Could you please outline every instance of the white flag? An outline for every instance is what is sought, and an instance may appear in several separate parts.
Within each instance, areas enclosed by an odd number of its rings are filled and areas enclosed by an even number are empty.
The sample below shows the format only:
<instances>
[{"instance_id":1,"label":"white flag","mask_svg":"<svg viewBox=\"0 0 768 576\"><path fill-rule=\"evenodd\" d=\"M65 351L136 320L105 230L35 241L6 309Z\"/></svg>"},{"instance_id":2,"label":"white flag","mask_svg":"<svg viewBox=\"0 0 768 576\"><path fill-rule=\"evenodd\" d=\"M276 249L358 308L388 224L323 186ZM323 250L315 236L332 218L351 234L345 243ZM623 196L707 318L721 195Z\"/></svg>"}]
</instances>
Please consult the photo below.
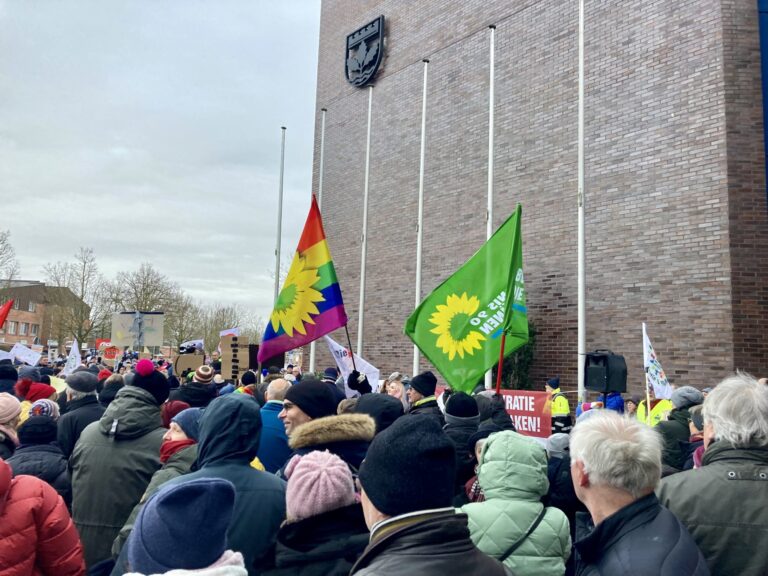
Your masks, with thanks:
<instances>
[{"instance_id":1,"label":"white flag","mask_svg":"<svg viewBox=\"0 0 768 576\"><path fill-rule=\"evenodd\" d=\"M672 389L657 357L647 333L645 323L642 324L643 332L643 344L644 366L648 383L652 384L656 399L671 399Z\"/></svg>"},{"instance_id":2,"label":"white flag","mask_svg":"<svg viewBox=\"0 0 768 576\"><path fill-rule=\"evenodd\" d=\"M62 376L66 376L70 374L77 368L81 365L81 358L80 351L77 340L74 340L69 354L65 365L60 375Z\"/></svg>"},{"instance_id":3,"label":"white flag","mask_svg":"<svg viewBox=\"0 0 768 576\"><path fill-rule=\"evenodd\" d=\"M347 380L349 375L353 370L352 357L349 350L345 348L326 335L324 337L334 358L345 383L345 389L347 398L359 396L359 392L349 389L347 385ZM373 390L376 391L379 383L380 371L365 360L354 354L354 362L358 372L366 376Z\"/></svg>"},{"instance_id":4,"label":"white flag","mask_svg":"<svg viewBox=\"0 0 768 576\"><path fill-rule=\"evenodd\" d=\"M240 337L240 328L238 327L235 327L221 331L220 332L220 338L221 338L228 335L236 336Z\"/></svg>"}]
</instances>

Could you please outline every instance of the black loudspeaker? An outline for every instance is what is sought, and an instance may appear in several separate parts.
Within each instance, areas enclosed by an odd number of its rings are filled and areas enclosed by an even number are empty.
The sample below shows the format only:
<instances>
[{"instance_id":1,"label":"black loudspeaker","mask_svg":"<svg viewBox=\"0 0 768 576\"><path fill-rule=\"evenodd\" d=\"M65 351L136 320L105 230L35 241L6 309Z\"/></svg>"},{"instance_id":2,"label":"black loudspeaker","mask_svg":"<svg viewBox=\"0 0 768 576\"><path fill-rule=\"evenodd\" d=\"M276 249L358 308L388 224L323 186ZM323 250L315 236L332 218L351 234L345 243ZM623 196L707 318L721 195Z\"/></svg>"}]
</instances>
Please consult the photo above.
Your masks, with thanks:
<instances>
[{"instance_id":1,"label":"black loudspeaker","mask_svg":"<svg viewBox=\"0 0 768 576\"><path fill-rule=\"evenodd\" d=\"M248 363L248 369L258 371L259 369L258 358L257 360L258 355L259 345L257 344L249 344Z\"/></svg>"},{"instance_id":2,"label":"black loudspeaker","mask_svg":"<svg viewBox=\"0 0 768 576\"><path fill-rule=\"evenodd\" d=\"M586 355L584 370L585 370L585 389L601 392L617 392L622 393L626 392L627 372L626 362L623 356L615 354L608 350L597 350Z\"/></svg>"},{"instance_id":3,"label":"black loudspeaker","mask_svg":"<svg viewBox=\"0 0 768 576\"><path fill-rule=\"evenodd\" d=\"M282 369L285 365L285 353L282 353L275 356L265 360L261 365L262 368L269 368L273 366L278 367L276 368Z\"/></svg>"}]
</instances>

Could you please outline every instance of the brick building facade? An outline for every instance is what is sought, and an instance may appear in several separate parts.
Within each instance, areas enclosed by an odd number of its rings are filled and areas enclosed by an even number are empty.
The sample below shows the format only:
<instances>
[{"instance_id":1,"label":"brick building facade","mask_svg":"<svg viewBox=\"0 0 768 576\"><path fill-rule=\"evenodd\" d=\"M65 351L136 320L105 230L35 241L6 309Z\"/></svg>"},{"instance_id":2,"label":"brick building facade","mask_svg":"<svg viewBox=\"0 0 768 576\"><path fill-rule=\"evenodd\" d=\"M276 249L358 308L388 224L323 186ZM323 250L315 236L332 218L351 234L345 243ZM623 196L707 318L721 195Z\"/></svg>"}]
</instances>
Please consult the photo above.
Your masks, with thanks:
<instances>
[{"instance_id":1,"label":"brick building facade","mask_svg":"<svg viewBox=\"0 0 768 576\"><path fill-rule=\"evenodd\" d=\"M353 342L357 329L368 90L352 87L344 77L345 37L382 13L386 19L386 56L373 85L367 281L363 355L386 374L395 369L411 372L412 345L401 331L413 308L423 60L429 58L423 247L423 297L462 264L484 242L488 147L489 25L496 25L494 227L498 226L520 202L523 206L524 257L529 314L538 332L533 378L538 383L557 373L567 386L575 386L577 331L577 3L553 0L418 2L333 0L322 2L313 190L319 185L320 109L327 108L322 208L326 230L348 311ZM756 0L682 0L675 2L628 2L587 0L585 33L586 141L587 349L608 348L627 357L630 387L643 386L641 322L645 321L664 368L676 384L710 385L736 367L768 376L768 236L759 33ZM320 368L332 362L324 346L318 345Z\"/></svg>"}]
</instances>

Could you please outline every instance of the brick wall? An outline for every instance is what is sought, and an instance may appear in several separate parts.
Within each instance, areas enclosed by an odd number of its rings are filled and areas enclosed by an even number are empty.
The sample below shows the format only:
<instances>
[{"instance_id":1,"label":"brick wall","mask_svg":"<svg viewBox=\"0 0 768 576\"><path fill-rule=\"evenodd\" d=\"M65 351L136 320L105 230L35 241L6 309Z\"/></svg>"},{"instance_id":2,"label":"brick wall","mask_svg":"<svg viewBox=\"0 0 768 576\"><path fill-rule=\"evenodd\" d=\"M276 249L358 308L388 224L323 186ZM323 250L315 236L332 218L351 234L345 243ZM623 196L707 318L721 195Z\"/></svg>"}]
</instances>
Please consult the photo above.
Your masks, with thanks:
<instances>
[{"instance_id":1,"label":"brick wall","mask_svg":"<svg viewBox=\"0 0 768 576\"><path fill-rule=\"evenodd\" d=\"M498 226L520 201L523 206L524 256L530 315L539 332L533 377L538 381L558 373L567 387L576 385L576 209L577 3L546 0L520 2L487 1L367 2L340 0L322 3L314 174L316 189L319 165L320 109L327 107L323 207L324 222L348 310L353 346L356 340L368 89L352 88L343 77L345 36L382 13L387 20L387 55L373 91L367 281L363 355L386 374L394 370L411 372L412 346L401 330L413 307L423 57L430 57L425 185L423 292L424 296L466 260L484 242L487 169L489 23L496 25L496 123L494 224ZM626 3L594 0L587 3L586 44L587 348L609 348L627 357L631 388L643 384L641 326L644 320L667 373L678 384L710 385L735 367L767 372L768 342L759 332L768 319L765 192L756 5L748 0ZM332 363L323 344L319 344L318 368ZM343 342L343 331L332 336Z\"/></svg>"}]
</instances>

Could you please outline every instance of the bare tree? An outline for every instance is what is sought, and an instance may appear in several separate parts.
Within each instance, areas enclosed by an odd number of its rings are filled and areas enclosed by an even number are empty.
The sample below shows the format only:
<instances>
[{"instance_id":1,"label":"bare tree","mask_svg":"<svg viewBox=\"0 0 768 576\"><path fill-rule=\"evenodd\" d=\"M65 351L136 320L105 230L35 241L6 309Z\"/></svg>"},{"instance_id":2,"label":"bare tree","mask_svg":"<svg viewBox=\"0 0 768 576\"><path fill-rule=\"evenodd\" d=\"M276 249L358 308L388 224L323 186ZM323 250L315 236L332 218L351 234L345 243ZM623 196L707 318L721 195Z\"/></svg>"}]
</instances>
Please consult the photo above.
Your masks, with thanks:
<instances>
[{"instance_id":1,"label":"bare tree","mask_svg":"<svg viewBox=\"0 0 768 576\"><path fill-rule=\"evenodd\" d=\"M15 250L10 240L10 231L0 231L0 277L3 281L6 287L10 287L12 282L19 275L19 264L16 258Z\"/></svg>"},{"instance_id":2,"label":"bare tree","mask_svg":"<svg viewBox=\"0 0 768 576\"><path fill-rule=\"evenodd\" d=\"M118 308L124 311L135 311L154 312L158 311L169 312L174 302L174 298L179 291L179 287L156 269L149 263L142 263L138 270L131 272L121 272L117 274L115 281L109 285L110 298Z\"/></svg>"},{"instance_id":3,"label":"bare tree","mask_svg":"<svg viewBox=\"0 0 768 576\"><path fill-rule=\"evenodd\" d=\"M80 247L72 262L60 262L45 264L44 271L48 285L57 289L49 291L50 299L57 309L55 313L59 336L75 336L79 342L87 342L94 332L101 332L110 319L111 306L106 289L106 281L99 271L93 249Z\"/></svg>"},{"instance_id":4,"label":"bare tree","mask_svg":"<svg viewBox=\"0 0 768 576\"><path fill-rule=\"evenodd\" d=\"M165 338L171 346L178 346L183 342L203 337L202 333L203 327L203 312L200 306L194 302L190 296L177 288L172 298L171 305L166 313L165 322Z\"/></svg>"}]
</instances>

